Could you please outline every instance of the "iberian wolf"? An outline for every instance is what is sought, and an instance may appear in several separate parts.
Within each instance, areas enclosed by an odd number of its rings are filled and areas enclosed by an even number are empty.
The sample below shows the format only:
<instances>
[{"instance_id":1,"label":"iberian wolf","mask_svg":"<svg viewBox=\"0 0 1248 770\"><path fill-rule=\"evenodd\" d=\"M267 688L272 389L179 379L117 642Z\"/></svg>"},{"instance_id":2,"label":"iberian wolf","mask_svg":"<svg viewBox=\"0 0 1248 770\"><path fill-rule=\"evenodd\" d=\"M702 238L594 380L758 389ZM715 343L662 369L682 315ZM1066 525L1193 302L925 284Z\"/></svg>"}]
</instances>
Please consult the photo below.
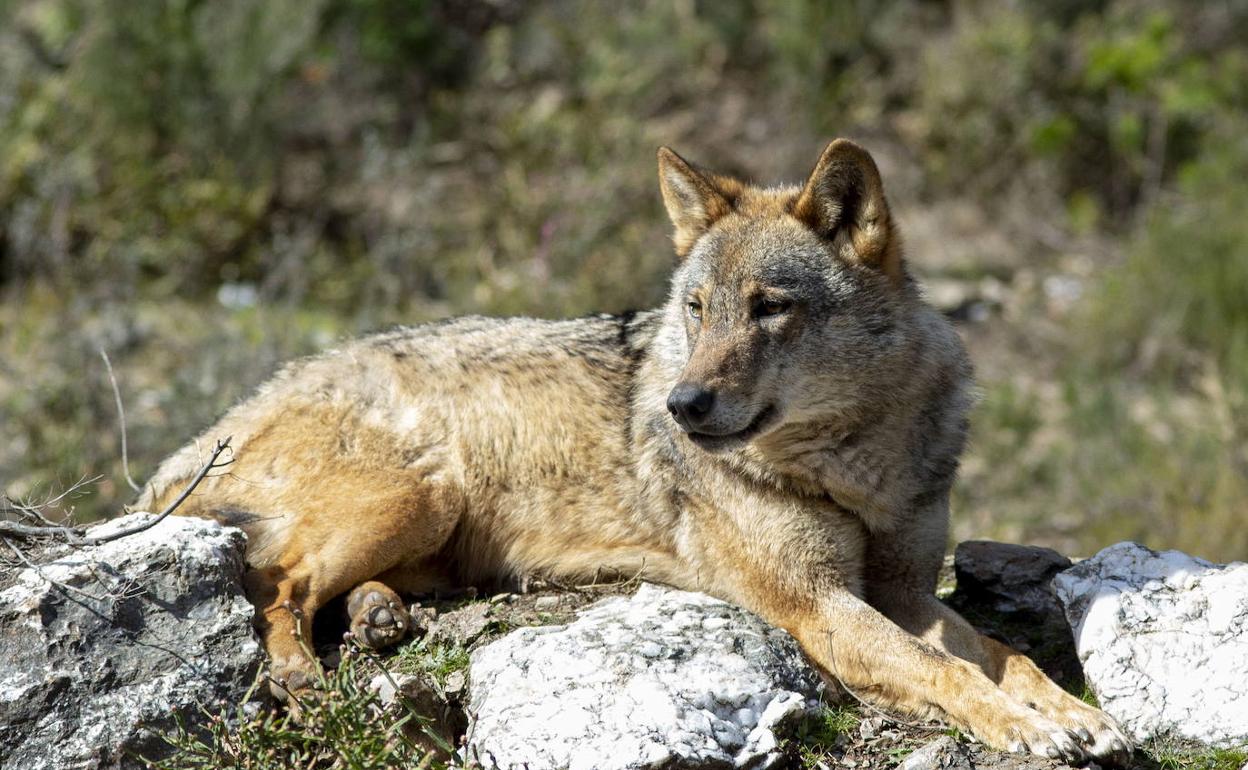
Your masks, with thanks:
<instances>
[{"instance_id":1,"label":"iberian wolf","mask_svg":"<svg viewBox=\"0 0 1248 770\"><path fill-rule=\"evenodd\" d=\"M469 318L381 333L288 366L205 434L164 462L137 505L152 511L164 505L201 466L204 442L233 435L233 472L206 480L180 512L239 525L249 534L247 583L279 696L307 689L318 664L303 653L314 616L330 599L346 593L352 631L361 643L378 648L400 640L411 622L398 595L529 574L577 580L610 571L711 594L743 606L791 633L823 675L871 701L913 716L946 718L993 746L1068 759L1125 757L1131 744L1110 718L1061 690L1026 657L976 631L932 595L946 542L950 491L965 437L972 388L970 367L959 337L941 315L925 304L906 265L875 162L861 146L841 139L829 144L803 185L762 188L699 168L665 147L658 152L659 180L679 259L666 305L651 311L559 321Z\"/></svg>"}]
</instances>

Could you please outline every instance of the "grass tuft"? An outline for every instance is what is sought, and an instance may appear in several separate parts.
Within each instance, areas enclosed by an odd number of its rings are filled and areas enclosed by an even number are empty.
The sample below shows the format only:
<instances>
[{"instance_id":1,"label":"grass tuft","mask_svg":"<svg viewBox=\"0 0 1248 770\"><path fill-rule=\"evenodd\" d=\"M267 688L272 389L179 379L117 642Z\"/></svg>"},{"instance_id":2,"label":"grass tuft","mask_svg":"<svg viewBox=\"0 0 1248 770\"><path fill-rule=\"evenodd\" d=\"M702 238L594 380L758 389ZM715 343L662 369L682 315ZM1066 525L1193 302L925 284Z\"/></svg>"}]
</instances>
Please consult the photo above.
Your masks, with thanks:
<instances>
[{"instance_id":1,"label":"grass tuft","mask_svg":"<svg viewBox=\"0 0 1248 770\"><path fill-rule=\"evenodd\" d=\"M235 767L244 770L285 770L294 767L310 770L341 768L349 770L395 770L399 768L444 768L453 751L425 716L417 713L408 701L400 696L392 705L384 705L367 684L378 672L386 672L374 655L358 647L343 645L340 666L322 674L317 686L319 697L300 699L299 716L261 703L253 694L268 681L263 676L230 715L207 714L203 726L191 726L180 719L175 730L162 738L173 751L166 759L142 760L154 770L213 770ZM436 671L444 667L440 662L430 667Z\"/></svg>"},{"instance_id":2,"label":"grass tuft","mask_svg":"<svg viewBox=\"0 0 1248 770\"><path fill-rule=\"evenodd\" d=\"M849 705L827 706L819 716L809 721L799 729L797 736L797 752L801 767L815 767L822 762L835 762L834 749L845 742L861 721L862 715L856 706Z\"/></svg>"}]
</instances>

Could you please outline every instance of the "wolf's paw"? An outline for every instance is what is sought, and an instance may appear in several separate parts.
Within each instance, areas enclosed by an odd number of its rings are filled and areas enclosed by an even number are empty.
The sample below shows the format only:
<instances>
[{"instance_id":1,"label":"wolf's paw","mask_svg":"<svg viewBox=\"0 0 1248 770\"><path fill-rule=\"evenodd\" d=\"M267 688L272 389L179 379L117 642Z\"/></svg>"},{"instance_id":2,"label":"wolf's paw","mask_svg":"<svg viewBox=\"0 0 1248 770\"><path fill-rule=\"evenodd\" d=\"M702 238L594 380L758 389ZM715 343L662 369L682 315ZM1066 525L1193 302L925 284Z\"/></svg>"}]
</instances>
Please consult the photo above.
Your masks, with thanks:
<instances>
[{"instance_id":1,"label":"wolf's paw","mask_svg":"<svg viewBox=\"0 0 1248 770\"><path fill-rule=\"evenodd\" d=\"M1089 756L1101 762L1121 766L1129 761L1133 752L1133 743L1112 717L1064 692L1054 702L1037 704L1037 708L1051 719L1064 727L1078 738L1080 744Z\"/></svg>"},{"instance_id":2,"label":"wolf's paw","mask_svg":"<svg viewBox=\"0 0 1248 770\"><path fill-rule=\"evenodd\" d=\"M299 655L290 657L274 659L270 667L269 676L270 692L277 701L284 703L291 712L298 715L301 701L310 701L319 698L319 694L315 687L320 678L319 664L309 660L304 656Z\"/></svg>"},{"instance_id":3,"label":"wolf's paw","mask_svg":"<svg viewBox=\"0 0 1248 770\"><path fill-rule=\"evenodd\" d=\"M1087 758L1087 753L1075 734L1058 723L1029 708L1019 706L994 718L991 723L972 726L972 732L988 744L1016 753L1028 753L1069 763L1077 763Z\"/></svg>"},{"instance_id":4,"label":"wolf's paw","mask_svg":"<svg viewBox=\"0 0 1248 770\"><path fill-rule=\"evenodd\" d=\"M350 631L358 642L372 649L381 649L397 643L406 637L412 627L411 617L397 596L388 590L357 591L348 600L348 612L351 618Z\"/></svg>"}]
</instances>

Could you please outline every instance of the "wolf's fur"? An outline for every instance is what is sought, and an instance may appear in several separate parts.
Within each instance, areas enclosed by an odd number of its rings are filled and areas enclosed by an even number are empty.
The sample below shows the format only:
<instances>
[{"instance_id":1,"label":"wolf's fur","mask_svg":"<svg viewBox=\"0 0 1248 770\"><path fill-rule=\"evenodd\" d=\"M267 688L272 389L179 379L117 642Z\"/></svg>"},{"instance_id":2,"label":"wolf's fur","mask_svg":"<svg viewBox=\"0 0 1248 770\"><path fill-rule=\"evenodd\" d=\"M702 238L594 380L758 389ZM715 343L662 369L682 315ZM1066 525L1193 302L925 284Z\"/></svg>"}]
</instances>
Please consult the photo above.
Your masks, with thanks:
<instances>
[{"instance_id":1,"label":"wolf's fur","mask_svg":"<svg viewBox=\"0 0 1248 770\"><path fill-rule=\"evenodd\" d=\"M924 302L905 266L876 165L861 147L840 139L829 146L804 186L762 189L697 169L666 148L659 151L660 181L681 258L666 306L655 311L563 321L462 319L371 336L309 360L296 361L159 469L138 505L156 510L195 472L211 439L232 434L235 460L229 475L207 479L180 512L240 524L250 536L248 584L277 680L292 690L304 685L310 666L294 633L296 609L307 634L314 613L332 597L349 592L354 629L377 646L401 636L384 627L406 619L394 593L531 573L571 578L614 572L707 592L745 606L795 635L814 664L861 695L912 714L948 718L992 744L1069 757L1114 754L1129 745L1107 717L1061 691L1026 658L978 634L932 595L946 540L949 492L965 437L971 371L956 332Z\"/></svg>"}]
</instances>

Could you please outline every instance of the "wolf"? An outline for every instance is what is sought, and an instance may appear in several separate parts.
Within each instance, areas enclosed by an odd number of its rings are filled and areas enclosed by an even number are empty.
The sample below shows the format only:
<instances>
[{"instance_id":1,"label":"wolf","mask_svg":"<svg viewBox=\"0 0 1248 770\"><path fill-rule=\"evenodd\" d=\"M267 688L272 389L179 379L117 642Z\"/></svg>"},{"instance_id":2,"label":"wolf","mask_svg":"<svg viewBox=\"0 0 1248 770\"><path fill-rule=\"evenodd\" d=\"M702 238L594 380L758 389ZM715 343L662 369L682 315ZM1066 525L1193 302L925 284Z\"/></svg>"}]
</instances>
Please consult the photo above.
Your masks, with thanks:
<instances>
[{"instance_id":1,"label":"wolf","mask_svg":"<svg viewBox=\"0 0 1248 770\"><path fill-rule=\"evenodd\" d=\"M843 138L829 143L803 185L764 188L696 166L665 147L658 151L659 181L678 259L666 304L656 310L555 321L472 317L379 333L287 366L204 434L162 463L136 505L157 511L174 497L203 464L202 447L225 434L234 437L231 473L206 479L178 512L238 525L248 534L246 583L279 697L306 692L320 664L306 656L313 618L328 601L345 593L352 634L376 649L400 641L411 622L399 596L529 574L574 580L612 572L704 592L741 605L793 635L823 676L870 701L917 717L946 719L996 747L1068 760L1125 758L1132 744L1110 717L1061 690L1025 656L977 632L933 595L947 539L949 500L973 398L971 368L956 331L926 302L905 261L877 166L864 148Z\"/></svg>"}]
</instances>

